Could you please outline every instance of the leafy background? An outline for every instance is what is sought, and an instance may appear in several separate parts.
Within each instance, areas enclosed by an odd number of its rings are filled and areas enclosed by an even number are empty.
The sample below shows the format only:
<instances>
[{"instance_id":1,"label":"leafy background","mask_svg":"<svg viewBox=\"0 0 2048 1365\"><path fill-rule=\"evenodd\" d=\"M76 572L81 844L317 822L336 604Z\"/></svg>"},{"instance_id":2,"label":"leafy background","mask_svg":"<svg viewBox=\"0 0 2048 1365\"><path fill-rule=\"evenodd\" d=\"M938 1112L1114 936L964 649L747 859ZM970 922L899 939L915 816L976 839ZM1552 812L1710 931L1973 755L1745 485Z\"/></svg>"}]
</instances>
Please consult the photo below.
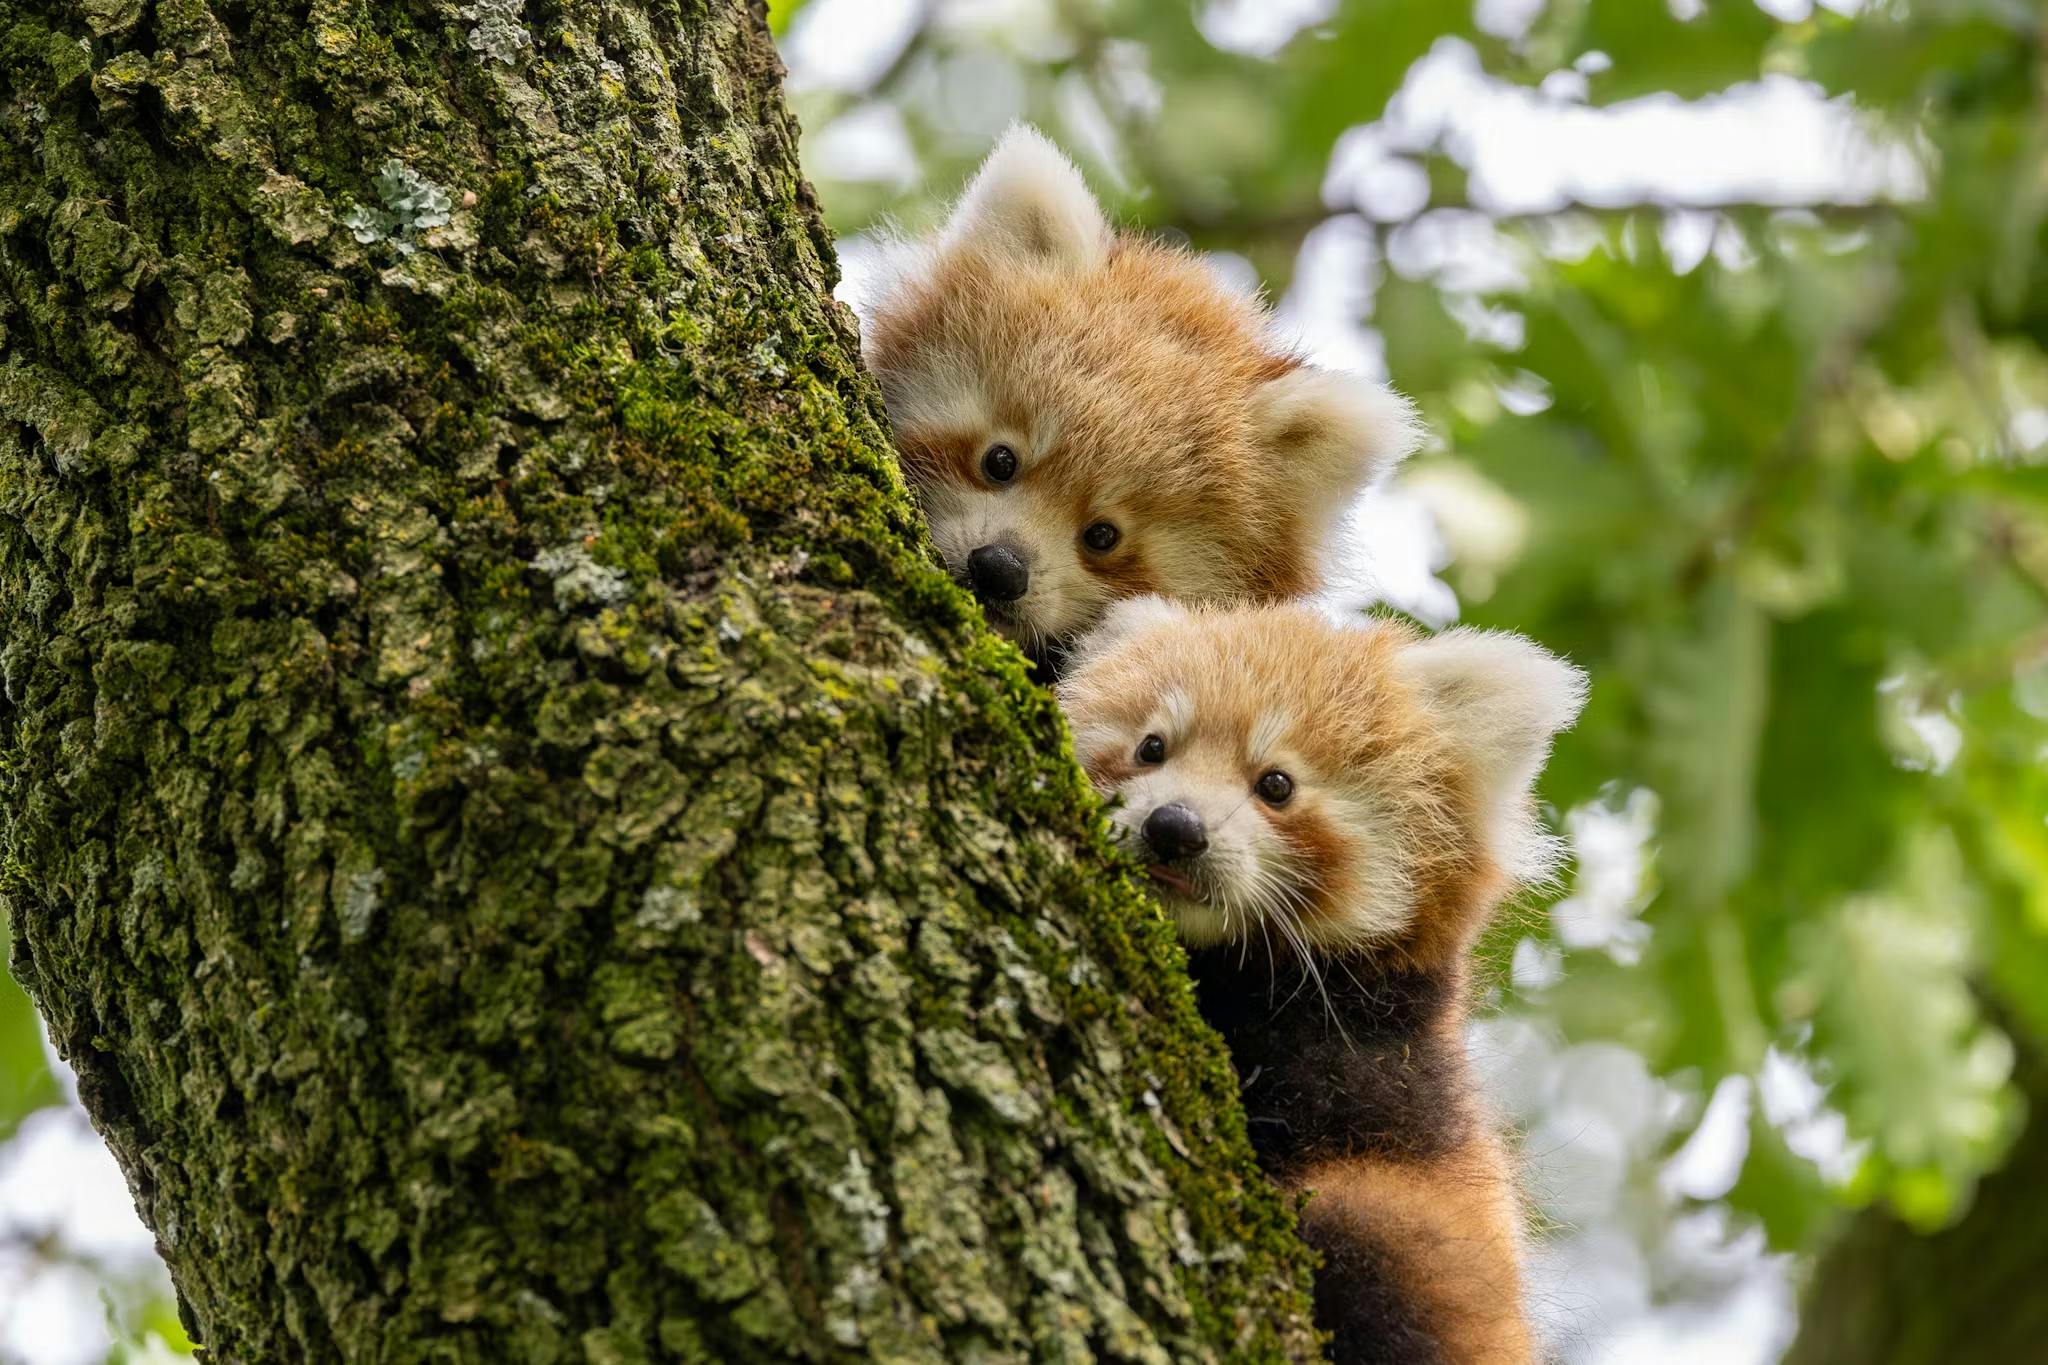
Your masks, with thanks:
<instances>
[{"instance_id":1,"label":"leafy background","mask_svg":"<svg viewBox=\"0 0 2048 1365\"><path fill-rule=\"evenodd\" d=\"M1537 1305L1558 1353L1571 1361L1875 1360L1797 1313L1882 1263L1829 1254L1847 1237L1903 1257L1963 1232L2048 1283L2042 1202L1977 1194L2005 1163L2048 1162L2048 1143L2018 1141L2033 1110L2048 1115L2048 550L2048 32L2025 0L1236 0L786 0L770 7L789 56L810 171L843 239L851 299L880 225L926 226L1011 118L1031 117L1069 147L1121 219L1214 253L1219 269L1261 283L1317 358L1389 375L1429 416L1433 446L1356 513L1357 563L1339 593L1423 618L1512 626L1574 656L1596 679L1592 703L1544 785L1579 858L1557 904L1514 917L1485 948L1495 999L1471 1046L1522 1137L1538 1224ZM0 981L0 1137L21 1130L0 1153L0 1351L42 1361L168 1358L184 1349L123 1195L47 1063L25 1000ZM1936 1347L1953 1294L1939 1278L1915 1284ZM2013 1169L2003 1190L2048 1188L2048 1170Z\"/></svg>"}]
</instances>

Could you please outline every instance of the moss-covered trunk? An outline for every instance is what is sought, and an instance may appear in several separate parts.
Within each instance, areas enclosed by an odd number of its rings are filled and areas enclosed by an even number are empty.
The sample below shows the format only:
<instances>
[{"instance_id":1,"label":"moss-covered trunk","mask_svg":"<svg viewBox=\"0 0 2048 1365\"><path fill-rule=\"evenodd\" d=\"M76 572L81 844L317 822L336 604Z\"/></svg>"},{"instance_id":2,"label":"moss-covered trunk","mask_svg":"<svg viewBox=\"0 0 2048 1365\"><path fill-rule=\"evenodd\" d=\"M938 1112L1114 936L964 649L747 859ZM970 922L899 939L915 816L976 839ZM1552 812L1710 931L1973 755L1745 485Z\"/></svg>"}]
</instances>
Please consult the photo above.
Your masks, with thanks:
<instances>
[{"instance_id":1,"label":"moss-covered trunk","mask_svg":"<svg viewBox=\"0 0 2048 1365\"><path fill-rule=\"evenodd\" d=\"M641 0L7 0L0 27L0 859L16 959L170 1263L192 1330L221 1361L1171 1360L1302 1354L1304 1258L1277 1197L1250 1173L1227 1060L1196 1020L1167 932L1110 860L1048 700L925 556L845 314L830 303L831 251L803 182L761 17L745 4Z\"/></svg>"}]
</instances>

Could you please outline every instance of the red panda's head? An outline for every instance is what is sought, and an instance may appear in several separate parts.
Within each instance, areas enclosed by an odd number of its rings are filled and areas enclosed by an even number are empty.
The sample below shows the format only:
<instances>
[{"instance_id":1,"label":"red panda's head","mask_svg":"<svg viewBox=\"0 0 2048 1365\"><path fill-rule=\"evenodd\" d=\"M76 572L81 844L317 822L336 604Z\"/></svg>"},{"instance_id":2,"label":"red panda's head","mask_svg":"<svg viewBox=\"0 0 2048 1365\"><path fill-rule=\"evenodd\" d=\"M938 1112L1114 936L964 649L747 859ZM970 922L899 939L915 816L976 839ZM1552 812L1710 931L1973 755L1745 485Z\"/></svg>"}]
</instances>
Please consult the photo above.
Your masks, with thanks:
<instances>
[{"instance_id":1,"label":"red panda's head","mask_svg":"<svg viewBox=\"0 0 2048 1365\"><path fill-rule=\"evenodd\" d=\"M864 322L864 351L884 393L903 463L949 569L976 593L997 628L1033 649L1068 641L1118 599L1151 592L1186 601L1273 600L1314 590L1322 544L1334 519L1359 490L1405 455L1416 439L1408 404L1377 383L1308 366L1273 339L1266 309L1192 253L1112 230L1073 164L1038 133L1020 125L1004 137L937 234L894 248Z\"/></svg>"},{"instance_id":2,"label":"red panda's head","mask_svg":"<svg viewBox=\"0 0 2048 1365\"><path fill-rule=\"evenodd\" d=\"M1511 885L1546 874L1556 848L1535 817L1530 792L1555 733L1572 723L1584 698L1583 672L1518 635L1457 628L1429 638L1387 620L1340 625L1307 606L1194 610L1146 597L1118 604L1081 644L1059 690L1080 759L1100 791L1120 800L1110 819L1149 867L1189 945L1263 940L1325 955L1354 951L1400 954L1425 965L1452 959Z\"/></svg>"}]
</instances>

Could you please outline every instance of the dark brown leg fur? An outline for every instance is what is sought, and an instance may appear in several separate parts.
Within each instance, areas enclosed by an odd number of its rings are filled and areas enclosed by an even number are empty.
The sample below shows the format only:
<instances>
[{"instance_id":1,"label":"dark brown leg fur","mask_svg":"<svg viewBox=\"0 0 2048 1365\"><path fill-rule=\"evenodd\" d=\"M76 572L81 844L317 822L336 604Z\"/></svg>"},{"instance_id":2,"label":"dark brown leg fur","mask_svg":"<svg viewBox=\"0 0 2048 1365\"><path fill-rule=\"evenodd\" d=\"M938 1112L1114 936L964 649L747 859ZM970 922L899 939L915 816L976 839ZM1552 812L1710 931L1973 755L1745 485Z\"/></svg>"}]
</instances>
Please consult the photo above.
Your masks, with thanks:
<instances>
[{"instance_id":1,"label":"dark brown leg fur","mask_svg":"<svg viewBox=\"0 0 2048 1365\"><path fill-rule=\"evenodd\" d=\"M1320 985L1299 967L1220 947L1190 954L1203 1013L1229 1042L1242 1083L1253 1143L1265 1168L1285 1185L1313 1193L1302 1219L1301 1233L1326 1259L1316 1284L1317 1323L1333 1334L1331 1358L1341 1365L1527 1365L1534 1357L1520 1293L1516 1204L1506 1154L1479 1117L1462 1041L1463 982L1440 974L1385 970L1362 958L1319 962Z\"/></svg>"}]
</instances>

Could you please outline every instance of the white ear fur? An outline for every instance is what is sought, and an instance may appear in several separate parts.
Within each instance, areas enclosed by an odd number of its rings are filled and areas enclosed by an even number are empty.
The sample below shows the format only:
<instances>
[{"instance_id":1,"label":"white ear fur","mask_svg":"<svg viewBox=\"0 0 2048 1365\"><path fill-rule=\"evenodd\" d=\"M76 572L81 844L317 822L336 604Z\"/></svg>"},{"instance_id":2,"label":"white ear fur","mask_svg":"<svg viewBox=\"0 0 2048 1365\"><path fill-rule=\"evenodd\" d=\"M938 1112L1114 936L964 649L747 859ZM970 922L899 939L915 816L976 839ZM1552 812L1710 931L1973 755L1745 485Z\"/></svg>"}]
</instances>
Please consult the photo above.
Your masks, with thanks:
<instances>
[{"instance_id":1,"label":"white ear fur","mask_svg":"<svg viewBox=\"0 0 2048 1365\"><path fill-rule=\"evenodd\" d=\"M1099 265L1109 247L1112 233L1101 209L1076 167L1053 143L1029 125L1020 123L1011 126L994 148L959 201L942 235L944 247L964 244L1077 270Z\"/></svg>"},{"instance_id":2,"label":"white ear fur","mask_svg":"<svg viewBox=\"0 0 2048 1365\"><path fill-rule=\"evenodd\" d=\"M1444 735L1472 764L1480 782L1493 856L1509 874L1526 881L1547 876L1558 854L1555 840L1541 829L1530 806L1529 792L1547 757L1555 734L1570 726L1583 706L1588 683L1584 671L1518 634L1457 627L1405 647L1397 657L1397 666L1439 720Z\"/></svg>"},{"instance_id":3,"label":"white ear fur","mask_svg":"<svg viewBox=\"0 0 2048 1365\"><path fill-rule=\"evenodd\" d=\"M1294 481L1302 494L1313 501L1331 500L1338 507L1399 463L1420 443L1421 429L1411 404L1391 389L1356 375L1303 366L1261 386L1253 396L1256 439L1278 457L1276 467Z\"/></svg>"},{"instance_id":4,"label":"white ear fur","mask_svg":"<svg viewBox=\"0 0 2048 1365\"><path fill-rule=\"evenodd\" d=\"M1158 595L1147 594L1119 600L1112 603L1098 623L1078 639L1070 651L1067 667L1071 670L1094 660L1121 644L1154 627L1182 623L1188 619L1189 613L1185 607Z\"/></svg>"}]
</instances>

